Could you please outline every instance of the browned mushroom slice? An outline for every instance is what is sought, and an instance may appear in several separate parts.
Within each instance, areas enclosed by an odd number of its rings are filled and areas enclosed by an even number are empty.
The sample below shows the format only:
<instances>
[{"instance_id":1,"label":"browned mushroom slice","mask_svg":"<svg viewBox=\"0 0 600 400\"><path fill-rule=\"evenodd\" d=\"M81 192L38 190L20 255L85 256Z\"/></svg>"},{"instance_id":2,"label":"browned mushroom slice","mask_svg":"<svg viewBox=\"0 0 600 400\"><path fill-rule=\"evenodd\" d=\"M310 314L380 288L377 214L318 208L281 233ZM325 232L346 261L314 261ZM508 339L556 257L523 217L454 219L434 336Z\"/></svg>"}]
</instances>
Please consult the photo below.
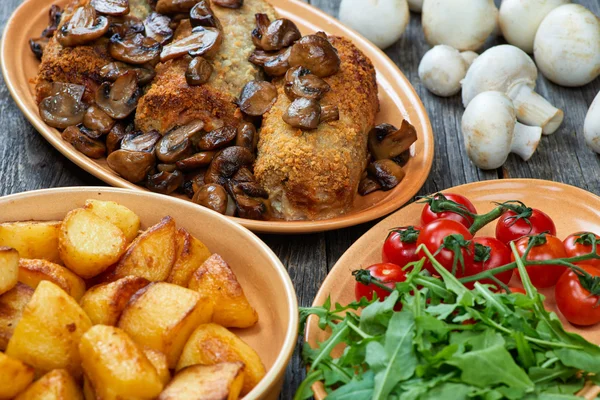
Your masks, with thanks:
<instances>
[{"instance_id":1,"label":"browned mushroom slice","mask_svg":"<svg viewBox=\"0 0 600 400\"><path fill-rule=\"evenodd\" d=\"M199 0L158 0L156 3L156 13L164 14L188 13L196 3Z\"/></svg>"},{"instance_id":2,"label":"browned mushroom slice","mask_svg":"<svg viewBox=\"0 0 600 400\"><path fill-rule=\"evenodd\" d=\"M128 63L137 65L156 62L160 58L161 45L156 40L146 37L139 33L127 36L122 40L120 36L116 35L111 38L108 48L111 55L114 59Z\"/></svg>"},{"instance_id":3,"label":"browned mushroom slice","mask_svg":"<svg viewBox=\"0 0 600 400\"><path fill-rule=\"evenodd\" d=\"M170 26L171 20L170 18L164 15L152 12L144 21L145 32L146 36L151 38L162 45L173 37L173 31Z\"/></svg>"},{"instance_id":4,"label":"browned mushroom slice","mask_svg":"<svg viewBox=\"0 0 600 400\"><path fill-rule=\"evenodd\" d=\"M194 27L198 26L211 27L221 30L222 28L221 24L219 20L214 14L210 6L209 0L201 0L191 9L189 17L191 24Z\"/></svg>"},{"instance_id":5,"label":"browned mushroom slice","mask_svg":"<svg viewBox=\"0 0 600 400\"><path fill-rule=\"evenodd\" d=\"M157 131L150 131L146 133L136 133L126 134L122 139L120 148L124 150L136 151L149 152L154 152L156 144L162 137Z\"/></svg>"},{"instance_id":6,"label":"browned mushroom slice","mask_svg":"<svg viewBox=\"0 0 600 400\"><path fill-rule=\"evenodd\" d=\"M145 29L143 21L136 17L132 15L127 15L123 16L109 16L109 27L108 36L111 37L117 35L120 37L124 37L138 33L143 33Z\"/></svg>"},{"instance_id":7,"label":"browned mushroom slice","mask_svg":"<svg viewBox=\"0 0 600 400\"><path fill-rule=\"evenodd\" d=\"M321 107L321 112L320 123L335 121L339 120L339 110L338 106L334 105L324 105L322 106Z\"/></svg>"},{"instance_id":8,"label":"browned mushroom slice","mask_svg":"<svg viewBox=\"0 0 600 400\"><path fill-rule=\"evenodd\" d=\"M242 7L244 2L243 0L212 0L213 3L218 6L228 8L237 9Z\"/></svg>"},{"instance_id":9,"label":"browned mushroom slice","mask_svg":"<svg viewBox=\"0 0 600 400\"><path fill-rule=\"evenodd\" d=\"M137 183L144 180L155 164L155 157L153 153L142 152L123 150L116 150L107 157L107 162L110 168L127 180L133 183Z\"/></svg>"},{"instance_id":10,"label":"browned mushroom slice","mask_svg":"<svg viewBox=\"0 0 600 400\"><path fill-rule=\"evenodd\" d=\"M169 164L161 163L156 165L156 169L160 172L169 172L171 173L177 170L177 168L176 164Z\"/></svg>"},{"instance_id":11,"label":"browned mushroom slice","mask_svg":"<svg viewBox=\"0 0 600 400\"><path fill-rule=\"evenodd\" d=\"M278 19L272 22L266 14L259 13L255 15L257 27L253 30L252 35L253 43L258 48L267 51L276 51L292 45L296 41L301 38L301 33L295 24L291 21L287 19Z\"/></svg>"},{"instance_id":12,"label":"browned mushroom slice","mask_svg":"<svg viewBox=\"0 0 600 400\"><path fill-rule=\"evenodd\" d=\"M242 185L234 182L227 182L227 189L235 201L237 213L239 217L244 218L258 220L266 219L269 208L267 205L268 201L260 197L257 197L247 194L244 190Z\"/></svg>"},{"instance_id":13,"label":"browned mushroom slice","mask_svg":"<svg viewBox=\"0 0 600 400\"><path fill-rule=\"evenodd\" d=\"M105 112L97 106L93 105L86 110L83 120L83 124L89 129L104 134L108 134L115 124L115 120L114 120Z\"/></svg>"},{"instance_id":14,"label":"browned mushroom slice","mask_svg":"<svg viewBox=\"0 0 600 400\"><path fill-rule=\"evenodd\" d=\"M235 185L246 195L251 197L268 199L269 196L267 191L257 182L253 181L254 182L236 182Z\"/></svg>"},{"instance_id":15,"label":"browned mushroom slice","mask_svg":"<svg viewBox=\"0 0 600 400\"><path fill-rule=\"evenodd\" d=\"M277 100L277 89L272 83L264 81L250 81L243 88L239 101L240 110L246 114L252 116L260 116L269 111Z\"/></svg>"},{"instance_id":16,"label":"browned mushroom slice","mask_svg":"<svg viewBox=\"0 0 600 400\"><path fill-rule=\"evenodd\" d=\"M81 123L83 120L86 108L82 102L82 97L86 87L80 85L56 82L52 84L52 91L53 95L43 99L40 103L39 108L40 115L44 122L50 126L61 129Z\"/></svg>"},{"instance_id":17,"label":"browned mushroom slice","mask_svg":"<svg viewBox=\"0 0 600 400\"><path fill-rule=\"evenodd\" d=\"M183 171L189 171L209 166L217 152L215 151L204 151L195 154L187 158L177 161L176 164L177 168Z\"/></svg>"},{"instance_id":18,"label":"browned mushroom slice","mask_svg":"<svg viewBox=\"0 0 600 400\"><path fill-rule=\"evenodd\" d=\"M285 76L284 90L290 101L300 97L311 99L319 100L325 96L330 90L330 86L327 82L315 75L311 74L309 70L301 66L297 66L288 70Z\"/></svg>"},{"instance_id":19,"label":"browned mushroom slice","mask_svg":"<svg viewBox=\"0 0 600 400\"><path fill-rule=\"evenodd\" d=\"M204 128L204 123L198 120L177 128L169 132L162 137L157 144L155 152L159 160L164 163L174 163L187 157L192 154L192 142L191 138Z\"/></svg>"},{"instance_id":20,"label":"browned mushroom slice","mask_svg":"<svg viewBox=\"0 0 600 400\"><path fill-rule=\"evenodd\" d=\"M272 76L284 76L290 67L289 62L289 57L291 53L291 48L287 48L274 53L266 52L262 50L255 50L250 56L248 60L254 64L262 67L267 75Z\"/></svg>"},{"instance_id":21,"label":"browned mushroom slice","mask_svg":"<svg viewBox=\"0 0 600 400\"><path fill-rule=\"evenodd\" d=\"M362 179L359 184L358 189L358 193L363 196L379 190L381 190L381 186L376 180L369 176L367 176Z\"/></svg>"},{"instance_id":22,"label":"browned mushroom slice","mask_svg":"<svg viewBox=\"0 0 600 400\"><path fill-rule=\"evenodd\" d=\"M56 36L57 40L62 46L71 47L85 44L95 40L103 36L108 30L109 26L109 22L107 18L103 16L96 17L96 13L93 7L86 5L76 9L68 22L63 25L58 31Z\"/></svg>"},{"instance_id":23,"label":"browned mushroom slice","mask_svg":"<svg viewBox=\"0 0 600 400\"><path fill-rule=\"evenodd\" d=\"M42 31L41 35L42 37L51 38L56 31L60 23L62 16L62 9L58 5L54 4L50 7L48 15L49 19L49 25Z\"/></svg>"},{"instance_id":24,"label":"browned mushroom slice","mask_svg":"<svg viewBox=\"0 0 600 400\"><path fill-rule=\"evenodd\" d=\"M194 203L201 205L222 214L226 213L228 201L228 196L226 191L221 185L215 184L207 184L200 187L195 193L192 199Z\"/></svg>"},{"instance_id":25,"label":"browned mushroom slice","mask_svg":"<svg viewBox=\"0 0 600 400\"><path fill-rule=\"evenodd\" d=\"M223 40L221 31L215 28L198 26L198 27L193 28L191 35L173 42L163 47L160 57L162 62L189 54L194 57L203 55L210 56L214 54L219 48Z\"/></svg>"},{"instance_id":26,"label":"browned mushroom slice","mask_svg":"<svg viewBox=\"0 0 600 400\"><path fill-rule=\"evenodd\" d=\"M128 72L133 70L136 74L138 79L138 84L143 86L151 82L156 74L154 69L151 65L131 66L122 62L111 62L103 67L100 71L100 75L104 80L114 81Z\"/></svg>"},{"instance_id":27,"label":"browned mushroom slice","mask_svg":"<svg viewBox=\"0 0 600 400\"><path fill-rule=\"evenodd\" d=\"M134 71L130 71L117 79L114 83L104 82L97 90L95 99L97 105L111 117L115 119L123 119L130 115L136 108L141 92L137 84L137 76Z\"/></svg>"},{"instance_id":28,"label":"browned mushroom slice","mask_svg":"<svg viewBox=\"0 0 600 400\"><path fill-rule=\"evenodd\" d=\"M254 182L256 179L250 169L246 167L241 167L231 178L232 181L237 183L244 182Z\"/></svg>"},{"instance_id":29,"label":"browned mushroom slice","mask_svg":"<svg viewBox=\"0 0 600 400\"><path fill-rule=\"evenodd\" d=\"M374 162L369 165L368 170L369 174L374 177L381 186L382 189L386 191L394 188L401 182L405 175L405 173L403 169L393 161L388 159L380 160Z\"/></svg>"},{"instance_id":30,"label":"browned mushroom slice","mask_svg":"<svg viewBox=\"0 0 600 400\"><path fill-rule=\"evenodd\" d=\"M232 146L222 150L222 151L217 154L211 163L205 175L205 183L216 183L224 186L228 179L232 177L241 167L253 165L254 159L254 155L246 148L238 146Z\"/></svg>"},{"instance_id":31,"label":"browned mushroom slice","mask_svg":"<svg viewBox=\"0 0 600 400\"><path fill-rule=\"evenodd\" d=\"M215 129L203 135L200 139L196 144L197 148L201 150L206 151L219 149L229 144L235 140L237 132L236 128L229 126L225 126L220 128Z\"/></svg>"},{"instance_id":32,"label":"browned mushroom slice","mask_svg":"<svg viewBox=\"0 0 600 400\"><path fill-rule=\"evenodd\" d=\"M319 124L321 116L321 107L318 101L313 99L296 98L288 108L286 112L283 116L283 120L289 125L295 128L306 130L316 129Z\"/></svg>"},{"instance_id":33,"label":"browned mushroom slice","mask_svg":"<svg viewBox=\"0 0 600 400\"><path fill-rule=\"evenodd\" d=\"M43 55L43 53L46 47L49 42L49 39L45 37L39 37L41 38L31 39L29 41L29 45L31 50L38 59L41 60Z\"/></svg>"},{"instance_id":34,"label":"browned mushroom slice","mask_svg":"<svg viewBox=\"0 0 600 400\"><path fill-rule=\"evenodd\" d=\"M369 133L369 149L376 161L377 160L389 159L399 155L410 148L411 145L417 140L417 136L415 128L408 121L404 120L399 130L391 124L381 124L373 128Z\"/></svg>"},{"instance_id":35,"label":"browned mushroom slice","mask_svg":"<svg viewBox=\"0 0 600 400\"><path fill-rule=\"evenodd\" d=\"M198 86L204 84L208 82L213 72L213 68L211 64L206 60L202 57L196 57L191 60L185 73L186 81L190 86Z\"/></svg>"},{"instance_id":36,"label":"browned mushroom slice","mask_svg":"<svg viewBox=\"0 0 600 400\"><path fill-rule=\"evenodd\" d=\"M252 123L243 121L237 128L237 133L235 145L238 146L244 147L253 152L255 151L257 145L258 139L258 134L255 127Z\"/></svg>"},{"instance_id":37,"label":"browned mushroom slice","mask_svg":"<svg viewBox=\"0 0 600 400\"><path fill-rule=\"evenodd\" d=\"M105 144L98 140L91 138L83 133L78 126L70 126L63 131L61 135L62 139L70 143L78 151L91 158L97 159L103 157L106 153L106 148Z\"/></svg>"},{"instance_id":38,"label":"browned mushroom slice","mask_svg":"<svg viewBox=\"0 0 600 400\"><path fill-rule=\"evenodd\" d=\"M332 75L338 72L340 68L341 61L336 49L331 44L327 39L318 34L305 36L299 40L292 46L289 62L292 67L297 66L302 66L308 69L315 75L322 78Z\"/></svg>"},{"instance_id":39,"label":"browned mushroom slice","mask_svg":"<svg viewBox=\"0 0 600 400\"><path fill-rule=\"evenodd\" d=\"M130 9L128 0L91 0L91 5L97 12L108 15L117 16L125 15L129 13Z\"/></svg>"},{"instance_id":40,"label":"browned mushroom slice","mask_svg":"<svg viewBox=\"0 0 600 400\"><path fill-rule=\"evenodd\" d=\"M168 172L164 171L152 175L148 175L146 182L146 186L150 191L163 194L170 194L174 192L179 187L183 184L184 179L183 174L179 171L175 170L174 172Z\"/></svg>"},{"instance_id":41,"label":"browned mushroom slice","mask_svg":"<svg viewBox=\"0 0 600 400\"><path fill-rule=\"evenodd\" d=\"M126 134L126 130L122 124L123 123L117 122L113 127L108 134L106 138L107 153L110 154L120 148L121 141Z\"/></svg>"}]
</instances>

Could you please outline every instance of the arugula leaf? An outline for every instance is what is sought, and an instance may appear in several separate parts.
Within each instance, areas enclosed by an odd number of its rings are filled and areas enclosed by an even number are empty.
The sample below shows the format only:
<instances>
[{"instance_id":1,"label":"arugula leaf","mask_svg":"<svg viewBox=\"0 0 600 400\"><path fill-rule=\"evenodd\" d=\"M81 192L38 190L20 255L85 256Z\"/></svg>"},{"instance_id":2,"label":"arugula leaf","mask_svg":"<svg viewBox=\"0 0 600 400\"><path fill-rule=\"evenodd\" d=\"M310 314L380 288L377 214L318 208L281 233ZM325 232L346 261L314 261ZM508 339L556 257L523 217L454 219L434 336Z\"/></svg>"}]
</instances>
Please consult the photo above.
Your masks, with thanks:
<instances>
[{"instance_id":1,"label":"arugula leaf","mask_svg":"<svg viewBox=\"0 0 600 400\"><path fill-rule=\"evenodd\" d=\"M354 380L330 393L327 397L328 400L370 400L372 395L375 383L374 380L374 375L372 372L368 372L363 375L361 380L354 379Z\"/></svg>"},{"instance_id":2,"label":"arugula leaf","mask_svg":"<svg viewBox=\"0 0 600 400\"><path fill-rule=\"evenodd\" d=\"M343 342L347 336L349 331L349 327L345 321L343 321L333 327L331 334L328 339L320 344L318 353L312 361L310 371L313 371L325 357L330 357L330 354L334 347Z\"/></svg>"},{"instance_id":3,"label":"arugula leaf","mask_svg":"<svg viewBox=\"0 0 600 400\"><path fill-rule=\"evenodd\" d=\"M496 346L505 346L505 339L498 333L489 329L482 331L475 331L455 332L450 335L450 343L465 346L469 346L471 350L481 350Z\"/></svg>"},{"instance_id":4,"label":"arugula leaf","mask_svg":"<svg viewBox=\"0 0 600 400\"><path fill-rule=\"evenodd\" d=\"M577 372L577 370L560 364L556 364L553 368L549 368L533 367L528 370L530 379L536 384L539 384L559 379L563 380L575 375Z\"/></svg>"},{"instance_id":5,"label":"arugula leaf","mask_svg":"<svg viewBox=\"0 0 600 400\"><path fill-rule=\"evenodd\" d=\"M512 337L514 338L519 359L523 367L527 369L533 367L536 363L536 359L530 344L526 341L525 336L522 332L513 332Z\"/></svg>"},{"instance_id":6,"label":"arugula leaf","mask_svg":"<svg viewBox=\"0 0 600 400\"><path fill-rule=\"evenodd\" d=\"M310 398L313 396L312 385L317 382L323 378L323 371L313 371L306 376L305 380L301 383L294 396L294 400L305 400Z\"/></svg>"},{"instance_id":7,"label":"arugula leaf","mask_svg":"<svg viewBox=\"0 0 600 400\"><path fill-rule=\"evenodd\" d=\"M423 395L418 399L423 400L435 400L444 399L463 400L467 400L470 398L470 394L476 389L472 386L460 383L446 382L440 385L435 387Z\"/></svg>"},{"instance_id":8,"label":"arugula leaf","mask_svg":"<svg viewBox=\"0 0 600 400\"><path fill-rule=\"evenodd\" d=\"M394 291L382 302L374 302L362 310L359 328L368 334L376 336L385 333L389 322L394 312L394 308L399 296L398 292Z\"/></svg>"}]
</instances>

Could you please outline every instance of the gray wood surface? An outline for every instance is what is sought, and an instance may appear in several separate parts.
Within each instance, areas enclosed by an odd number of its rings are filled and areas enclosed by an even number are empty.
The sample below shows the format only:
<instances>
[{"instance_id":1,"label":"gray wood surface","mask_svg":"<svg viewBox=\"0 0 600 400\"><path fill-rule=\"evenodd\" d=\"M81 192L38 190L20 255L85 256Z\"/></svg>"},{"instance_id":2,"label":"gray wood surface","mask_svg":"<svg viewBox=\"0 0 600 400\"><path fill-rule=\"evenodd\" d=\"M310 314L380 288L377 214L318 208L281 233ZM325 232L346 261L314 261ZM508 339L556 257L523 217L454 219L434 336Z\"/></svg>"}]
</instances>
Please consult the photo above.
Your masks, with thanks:
<instances>
[{"instance_id":1,"label":"gray wood surface","mask_svg":"<svg viewBox=\"0 0 600 400\"><path fill-rule=\"evenodd\" d=\"M497 171L480 171L471 164L463 149L463 139L460 130L460 120L463 110L459 96L440 98L428 93L418 79L417 68L420 59L429 48L424 39L418 14L412 14L409 27L403 37L386 52L414 85L428 112L434 129L436 154L431 174L419 194L426 194L469 182L512 177L547 179L571 184L600 195L600 157L586 148L583 139L583 122L588 108L600 88L600 78L582 88L569 89L556 86L540 76L537 91L566 113L565 123L555 135L544 137L536 154L526 163L511 155L505 166ZM47 143L25 119L11 98L0 76L0 124L2 138L0 142L0 195L15 193L42 188L83 185L104 185L101 181L82 171ZM309 305L326 275L346 249L376 222L332 232L299 236L260 235L285 264L296 287L301 305ZM305 372L297 351L288 369L281 399L291 399ZM13 10L20 4L22 0L0 0L0 28L3 29ZM310 0L309 2L333 16L337 16L340 0ZM600 3L596 0L575 0L591 9L596 15L600 15ZM485 47L503 43L501 38L490 38Z\"/></svg>"}]
</instances>

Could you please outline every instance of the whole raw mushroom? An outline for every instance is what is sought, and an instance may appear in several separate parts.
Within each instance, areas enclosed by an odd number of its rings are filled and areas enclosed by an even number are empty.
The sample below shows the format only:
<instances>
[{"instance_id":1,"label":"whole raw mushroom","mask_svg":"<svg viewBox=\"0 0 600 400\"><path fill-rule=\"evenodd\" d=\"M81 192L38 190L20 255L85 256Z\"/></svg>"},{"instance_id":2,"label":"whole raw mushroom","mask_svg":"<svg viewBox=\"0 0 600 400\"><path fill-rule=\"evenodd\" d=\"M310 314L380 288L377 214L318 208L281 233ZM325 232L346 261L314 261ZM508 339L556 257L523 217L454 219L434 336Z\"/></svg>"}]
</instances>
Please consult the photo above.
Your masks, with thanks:
<instances>
[{"instance_id":1,"label":"whole raw mushroom","mask_svg":"<svg viewBox=\"0 0 600 400\"><path fill-rule=\"evenodd\" d=\"M452 96L459 92L461 88L461 82L467 72L467 65L459 51L447 45L437 45L427 52L421 60L418 70L419 78L427 89L431 92L439 96L446 97Z\"/></svg>"},{"instance_id":2,"label":"whole raw mushroom","mask_svg":"<svg viewBox=\"0 0 600 400\"><path fill-rule=\"evenodd\" d=\"M588 146L595 152L600 154L600 91L592 103L587 114L584 125L584 134L585 140Z\"/></svg>"},{"instance_id":3,"label":"whole raw mushroom","mask_svg":"<svg viewBox=\"0 0 600 400\"><path fill-rule=\"evenodd\" d=\"M468 69L479 56L479 54L473 51L464 51L460 53L460 54L466 64Z\"/></svg>"}]
</instances>

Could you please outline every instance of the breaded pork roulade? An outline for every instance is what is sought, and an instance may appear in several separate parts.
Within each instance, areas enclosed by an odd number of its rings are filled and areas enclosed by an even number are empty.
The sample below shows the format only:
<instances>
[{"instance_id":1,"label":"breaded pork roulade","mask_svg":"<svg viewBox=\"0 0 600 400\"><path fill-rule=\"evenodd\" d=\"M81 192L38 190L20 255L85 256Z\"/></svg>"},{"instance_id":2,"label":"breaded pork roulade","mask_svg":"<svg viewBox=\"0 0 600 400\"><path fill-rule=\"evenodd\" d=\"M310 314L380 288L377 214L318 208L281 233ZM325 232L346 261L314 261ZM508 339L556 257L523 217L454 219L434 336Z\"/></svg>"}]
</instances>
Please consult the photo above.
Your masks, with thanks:
<instances>
[{"instance_id":1,"label":"breaded pork roulade","mask_svg":"<svg viewBox=\"0 0 600 400\"><path fill-rule=\"evenodd\" d=\"M374 124L379 107L375 70L369 59L347 39L339 37L329 37L331 43L337 48L341 61L340 71L324 80L332 87L321 101L321 105L338 105L340 117L338 121L321 123L316 130L304 131L292 127L283 121L282 117L291 103L284 92L282 82L278 83L278 101L264 118L258 146L258 154L254 169L255 176L269 194L274 216L287 220L315 220L332 218L347 212L352 205L360 179L366 165L368 132Z\"/></svg>"}]
</instances>

